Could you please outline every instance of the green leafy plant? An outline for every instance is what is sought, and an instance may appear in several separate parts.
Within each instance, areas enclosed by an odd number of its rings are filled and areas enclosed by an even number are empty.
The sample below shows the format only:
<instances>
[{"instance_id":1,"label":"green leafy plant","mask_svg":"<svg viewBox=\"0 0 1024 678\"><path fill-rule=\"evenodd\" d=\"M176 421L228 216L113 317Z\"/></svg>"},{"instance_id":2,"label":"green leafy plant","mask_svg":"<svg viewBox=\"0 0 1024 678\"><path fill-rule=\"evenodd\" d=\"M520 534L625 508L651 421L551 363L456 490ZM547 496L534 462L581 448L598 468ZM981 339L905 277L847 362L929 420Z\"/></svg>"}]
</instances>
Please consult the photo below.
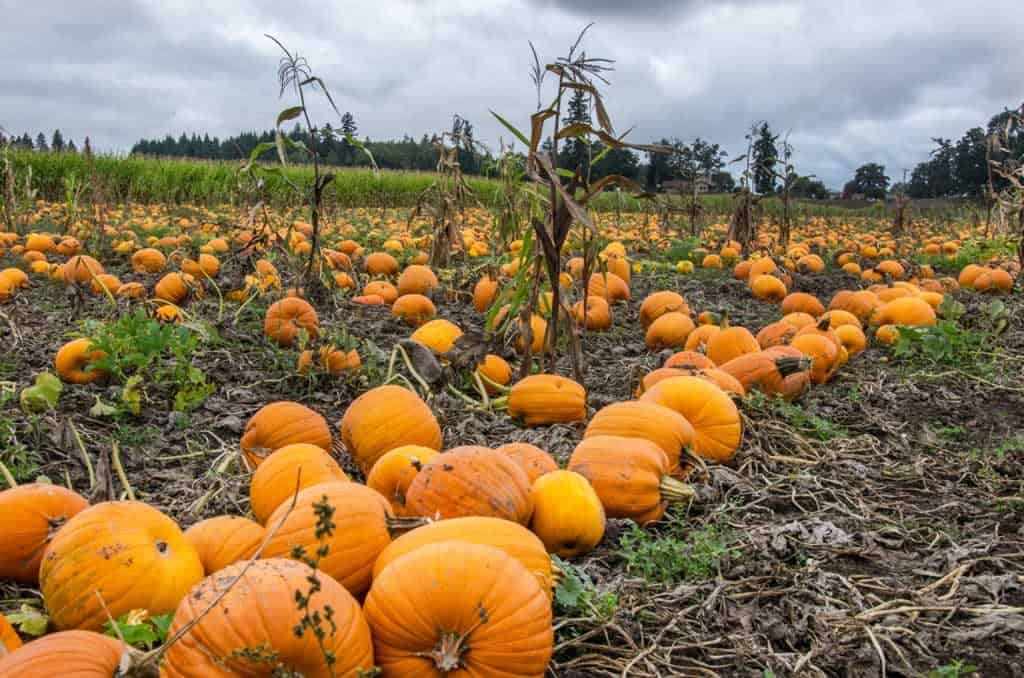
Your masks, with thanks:
<instances>
[{"instance_id":1,"label":"green leafy plant","mask_svg":"<svg viewBox=\"0 0 1024 678\"><path fill-rule=\"evenodd\" d=\"M103 351L107 355L90 366L108 371L114 382L121 385L117 403L109 404L98 401L94 409L96 415L111 416L122 414L139 414L144 400L149 400L156 390L168 391L170 404L176 412L189 412L203 403L216 387L208 381L206 373L192 364L200 341L200 333L185 325L164 324L147 317L143 309L109 322L86 321L82 334L90 339L94 348Z\"/></svg>"},{"instance_id":2,"label":"green leafy plant","mask_svg":"<svg viewBox=\"0 0 1024 678\"><path fill-rule=\"evenodd\" d=\"M37 414L55 409L60 395L63 389L62 382L55 376L47 371L36 375L33 385L23 389L20 396L21 409L27 414Z\"/></svg>"},{"instance_id":3,"label":"green leafy plant","mask_svg":"<svg viewBox=\"0 0 1024 678\"><path fill-rule=\"evenodd\" d=\"M301 638L308 632L313 634L317 641L325 662L332 677L337 658L332 650L327 649L324 641L328 636L333 637L337 630L336 624L333 618L334 611L331 605L324 605L322 616L319 610L310 610L311 599L322 589L318 567L320 561L328 555L329 547L326 540L333 535L336 525L332 519L336 509L329 504L326 495L312 505L316 516L315 536L319 543L317 549L310 555L302 545L294 547L290 556L309 565L312 571L307 577L309 588L305 591L295 591L295 599L297 608L303 615L299 623L294 627L293 632L296 637Z\"/></svg>"},{"instance_id":4,"label":"green leafy plant","mask_svg":"<svg viewBox=\"0 0 1024 678\"><path fill-rule=\"evenodd\" d=\"M928 678L964 678L970 674L974 673L978 670L976 666L964 663L962 660L956 660L931 670L928 674Z\"/></svg>"},{"instance_id":5,"label":"green leafy plant","mask_svg":"<svg viewBox=\"0 0 1024 678\"><path fill-rule=\"evenodd\" d=\"M948 320L941 320L935 326L921 327L899 326L898 339L893 350L894 356L908 360L963 368L977 365L985 360L983 353L987 346L987 339L985 335L976 331L965 329L955 322Z\"/></svg>"},{"instance_id":6,"label":"green leafy plant","mask_svg":"<svg viewBox=\"0 0 1024 678\"><path fill-rule=\"evenodd\" d=\"M721 558L730 552L729 537L717 526L709 525L697 530L687 530L681 519L671 517L666 535L645 530L634 524L619 540L619 554L625 562L627 571L653 583L667 583L708 578L716 572Z\"/></svg>"},{"instance_id":7,"label":"green leafy plant","mask_svg":"<svg viewBox=\"0 0 1024 678\"><path fill-rule=\"evenodd\" d=\"M585 614L604 621L610 620L614 615L618 606L618 598L614 592L600 592L586 573L555 555L551 559L561 573L561 577L554 590L554 602L556 610L564 614Z\"/></svg>"},{"instance_id":8,"label":"green leafy plant","mask_svg":"<svg viewBox=\"0 0 1024 678\"><path fill-rule=\"evenodd\" d=\"M105 635L123 639L125 643L140 649L149 650L166 640L173 617L170 613L151 617L146 610L133 610L113 621L108 620L104 625L103 631Z\"/></svg>"},{"instance_id":9,"label":"green leafy plant","mask_svg":"<svg viewBox=\"0 0 1024 678\"><path fill-rule=\"evenodd\" d=\"M24 635L35 637L41 636L45 634L49 623L49 618L44 611L29 604L23 603L17 612L5 614L8 621L18 629Z\"/></svg>"}]
</instances>

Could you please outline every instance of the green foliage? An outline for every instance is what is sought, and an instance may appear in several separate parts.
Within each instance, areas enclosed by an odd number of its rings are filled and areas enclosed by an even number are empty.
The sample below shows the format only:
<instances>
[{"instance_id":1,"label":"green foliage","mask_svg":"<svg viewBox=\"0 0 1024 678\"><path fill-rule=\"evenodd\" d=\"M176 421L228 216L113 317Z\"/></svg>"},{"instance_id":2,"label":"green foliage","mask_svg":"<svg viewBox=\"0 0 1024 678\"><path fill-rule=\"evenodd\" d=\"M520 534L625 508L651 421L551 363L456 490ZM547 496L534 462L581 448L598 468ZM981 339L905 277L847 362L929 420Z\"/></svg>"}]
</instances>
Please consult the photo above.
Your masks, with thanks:
<instances>
[{"instance_id":1,"label":"green foliage","mask_svg":"<svg viewBox=\"0 0 1024 678\"><path fill-rule=\"evenodd\" d=\"M334 611L330 605L323 605L324 615L318 610L310 610L311 600L322 588L318 566L320 561L329 554L329 546L326 541L334 532L336 525L333 520L335 510L325 495L313 505L316 520L315 535L319 545L313 554L308 554L302 544L293 548L292 557L307 564L312 570L307 577L309 587L307 591L295 591L296 608L303 614L300 622L294 627L293 632L296 637L301 638L308 632L312 633L316 639L325 662L333 674L333 666L338 661L333 651L328 649L324 641L328 636L333 637L337 630L336 624L333 617Z\"/></svg>"},{"instance_id":2,"label":"green foliage","mask_svg":"<svg viewBox=\"0 0 1024 678\"><path fill-rule=\"evenodd\" d=\"M679 518L670 518L667 531L663 534L645 530L635 525L619 539L619 555L624 559L627 571L652 583L671 583L680 581L705 579L716 573L720 559L730 551L730 537L716 525L709 525L695 530L691 529Z\"/></svg>"},{"instance_id":3,"label":"green foliage","mask_svg":"<svg viewBox=\"0 0 1024 678\"><path fill-rule=\"evenodd\" d=\"M11 388L0 388L0 462L10 473L17 482L21 482L34 479L39 471L39 458L37 453L19 441L16 420L3 412L14 399L16 391Z\"/></svg>"},{"instance_id":4,"label":"green foliage","mask_svg":"<svg viewBox=\"0 0 1024 678\"><path fill-rule=\"evenodd\" d=\"M769 397L757 391L753 391L745 398L744 403L748 409L783 418L794 428L823 442L848 437L848 431L843 427L827 419L810 412L800 405L786 401L780 397L775 396Z\"/></svg>"},{"instance_id":5,"label":"green foliage","mask_svg":"<svg viewBox=\"0 0 1024 678\"><path fill-rule=\"evenodd\" d=\"M987 345L986 336L981 333L965 329L955 322L943 319L933 326L925 327L900 326L898 339L893 349L894 355L907 360L963 368L976 365L985 359L983 352Z\"/></svg>"},{"instance_id":6,"label":"green foliage","mask_svg":"<svg viewBox=\"0 0 1024 678\"><path fill-rule=\"evenodd\" d=\"M22 634L34 637L45 635L49 622L49 618L44 611L29 604L22 604L17 612L13 613L9 613L5 615L8 621L19 630Z\"/></svg>"},{"instance_id":7,"label":"green foliage","mask_svg":"<svg viewBox=\"0 0 1024 678\"><path fill-rule=\"evenodd\" d=\"M55 376L47 371L37 375L33 385L22 390L20 398L22 410L27 414L37 414L55 409L60 395L63 389L62 382Z\"/></svg>"},{"instance_id":8,"label":"green foliage","mask_svg":"<svg viewBox=\"0 0 1024 678\"><path fill-rule=\"evenodd\" d=\"M171 613L150 617L145 610L134 610L121 616L114 622L108 621L104 623L103 631L105 635L123 638L124 642L139 649L150 650L155 646L162 643L166 640L173 616Z\"/></svg>"},{"instance_id":9,"label":"green foliage","mask_svg":"<svg viewBox=\"0 0 1024 678\"><path fill-rule=\"evenodd\" d=\"M192 363L202 335L189 326L161 323L148 317L140 308L133 314L126 314L111 322L86 321L82 334L90 339L94 348L105 352L106 356L94 363L92 367L106 370L114 381L121 384L118 402L112 405L98 401L94 409L96 415L139 414L142 403L154 388L168 388L173 394L169 399L175 412L188 412L201 405L215 389L215 385L208 382L206 374Z\"/></svg>"},{"instance_id":10,"label":"green foliage","mask_svg":"<svg viewBox=\"0 0 1024 678\"><path fill-rule=\"evenodd\" d=\"M555 555L552 555L552 561L561 573L561 577L554 591L554 600L556 612L573 615L586 614L601 620L610 620L615 614L619 600L614 592L601 593L586 573Z\"/></svg>"},{"instance_id":11,"label":"green foliage","mask_svg":"<svg viewBox=\"0 0 1024 678\"><path fill-rule=\"evenodd\" d=\"M962 660L954 660L949 663L936 668L928 673L928 678L966 678L969 674L973 674L978 670L976 666L964 663Z\"/></svg>"}]
</instances>

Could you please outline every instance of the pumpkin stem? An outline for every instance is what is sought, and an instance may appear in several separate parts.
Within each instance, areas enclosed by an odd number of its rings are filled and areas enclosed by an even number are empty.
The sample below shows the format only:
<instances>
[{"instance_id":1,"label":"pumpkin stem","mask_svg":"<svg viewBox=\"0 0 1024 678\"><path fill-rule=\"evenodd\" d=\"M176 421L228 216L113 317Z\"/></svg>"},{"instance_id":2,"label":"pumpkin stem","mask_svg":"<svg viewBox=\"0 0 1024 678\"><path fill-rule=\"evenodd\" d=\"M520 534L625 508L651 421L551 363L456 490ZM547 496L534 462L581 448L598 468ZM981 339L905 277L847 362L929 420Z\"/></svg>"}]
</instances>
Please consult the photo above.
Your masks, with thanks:
<instances>
[{"instance_id":1,"label":"pumpkin stem","mask_svg":"<svg viewBox=\"0 0 1024 678\"><path fill-rule=\"evenodd\" d=\"M723 309L720 314L720 329L725 330L729 328L729 315L727 309Z\"/></svg>"},{"instance_id":2,"label":"pumpkin stem","mask_svg":"<svg viewBox=\"0 0 1024 678\"><path fill-rule=\"evenodd\" d=\"M561 569L556 561L552 558L551 563L551 585L553 588L558 586L565 576L565 572Z\"/></svg>"},{"instance_id":3,"label":"pumpkin stem","mask_svg":"<svg viewBox=\"0 0 1024 678\"><path fill-rule=\"evenodd\" d=\"M659 486L660 490L661 498L665 501L672 503L682 503L692 501L695 497L695 492L693 487L668 475L664 475L661 479Z\"/></svg>"},{"instance_id":4,"label":"pumpkin stem","mask_svg":"<svg viewBox=\"0 0 1024 678\"><path fill-rule=\"evenodd\" d=\"M807 357L780 356L775 362L776 367L781 376L786 377L799 372L803 372L811 369L813 363L811 359Z\"/></svg>"},{"instance_id":5,"label":"pumpkin stem","mask_svg":"<svg viewBox=\"0 0 1024 678\"><path fill-rule=\"evenodd\" d=\"M394 536L399 533L405 533L422 526L429 524L434 521L428 518L411 516L413 517L388 517L386 520L388 531Z\"/></svg>"},{"instance_id":6,"label":"pumpkin stem","mask_svg":"<svg viewBox=\"0 0 1024 678\"><path fill-rule=\"evenodd\" d=\"M817 323L817 328L821 331L828 331L831 320L829 313L824 313Z\"/></svg>"},{"instance_id":7,"label":"pumpkin stem","mask_svg":"<svg viewBox=\"0 0 1024 678\"><path fill-rule=\"evenodd\" d=\"M429 658L433 660L438 670L443 674L456 670L462 666L462 655L470 649L465 644L469 634L462 634L452 631L445 631L432 651L418 654L418 656Z\"/></svg>"},{"instance_id":8,"label":"pumpkin stem","mask_svg":"<svg viewBox=\"0 0 1024 678\"><path fill-rule=\"evenodd\" d=\"M508 396L504 396L499 398L493 399L491 402L491 409L496 410L507 409L508 405Z\"/></svg>"}]
</instances>

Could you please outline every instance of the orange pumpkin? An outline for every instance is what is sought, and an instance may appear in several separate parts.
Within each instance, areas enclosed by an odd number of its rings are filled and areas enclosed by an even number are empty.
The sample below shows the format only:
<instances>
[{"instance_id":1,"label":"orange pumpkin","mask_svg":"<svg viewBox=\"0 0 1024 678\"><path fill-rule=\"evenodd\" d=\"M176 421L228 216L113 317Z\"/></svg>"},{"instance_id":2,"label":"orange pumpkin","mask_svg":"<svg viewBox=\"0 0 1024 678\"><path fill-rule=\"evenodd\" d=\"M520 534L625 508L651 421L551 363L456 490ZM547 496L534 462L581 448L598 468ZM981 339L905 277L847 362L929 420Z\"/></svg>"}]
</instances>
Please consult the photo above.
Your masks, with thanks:
<instances>
[{"instance_id":1,"label":"orange pumpkin","mask_svg":"<svg viewBox=\"0 0 1024 678\"><path fill-rule=\"evenodd\" d=\"M504 453L478 446L463 446L441 454L428 464L415 476L406 494L406 506L409 514L440 519L475 515L499 517L525 525L529 520L532 512L529 479L525 471Z\"/></svg>"},{"instance_id":2,"label":"orange pumpkin","mask_svg":"<svg viewBox=\"0 0 1024 678\"><path fill-rule=\"evenodd\" d=\"M269 455L258 465L250 481L250 500L253 513L259 523L265 525L273 512L301 490L324 482L344 481L349 478L328 452L314 444L296 443L283 446Z\"/></svg>"},{"instance_id":3,"label":"orange pumpkin","mask_svg":"<svg viewBox=\"0 0 1024 678\"><path fill-rule=\"evenodd\" d=\"M572 471L557 470L541 477L532 484L531 493L534 510L530 523L530 529L541 538L549 552L554 553L563 558L573 558L591 551L603 538L605 527L605 513L600 499L587 479Z\"/></svg>"},{"instance_id":4,"label":"orange pumpkin","mask_svg":"<svg viewBox=\"0 0 1024 678\"><path fill-rule=\"evenodd\" d=\"M711 337L708 341L706 355L717 365L721 365L740 355L759 351L761 348L757 340L745 327L726 327Z\"/></svg>"},{"instance_id":5,"label":"orange pumpkin","mask_svg":"<svg viewBox=\"0 0 1024 678\"><path fill-rule=\"evenodd\" d=\"M48 614L56 627L62 629L100 630L108 619L107 612L115 619L132 610L145 609L154 615L169 613L203 576L203 567L196 549L188 542L175 522L156 509L140 502L119 501L96 504L75 515L57 533L44 554L39 576L40 586ZM99 602L102 597L107 609Z\"/></svg>"},{"instance_id":6,"label":"orange pumpkin","mask_svg":"<svg viewBox=\"0 0 1024 678\"><path fill-rule=\"evenodd\" d=\"M495 451L507 456L520 466L526 474L531 485L542 475L558 470L558 466L554 459L544 450L531 444L523 442L513 442L498 447Z\"/></svg>"},{"instance_id":7,"label":"orange pumpkin","mask_svg":"<svg viewBox=\"0 0 1024 678\"><path fill-rule=\"evenodd\" d=\"M241 560L249 559L256 551L265 537L265 531L262 526L248 519L236 516L222 515L200 521L189 528L184 533L185 538L196 549L206 575L211 575Z\"/></svg>"},{"instance_id":8,"label":"orange pumpkin","mask_svg":"<svg viewBox=\"0 0 1024 678\"><path fill-rule=\"evenodd\" d=\"M107 354L103 351L96 349L90 350L93 344L91 339L83 337L68 342L59 349L55 358L55 369L62 380L68 383L81 384L88 384L106 377L107 373L103 370L95 368L89 368L88 366L105 358Z\"/></svg>"},{"instance_id":9,"label":"orange pumpkin","mask_svg":"<svg viewBox=\"0 0 1024 678\"><path fill-rule=\"evenodd\" d=\"M397 287L399 295L416 294L423 295L437 287L439 283L435 274L428 266L413 264L406 267L399 277Z\"/></svg>"},{"instance_id":10,"label":"orange pumpkin","mask_svg":"<svg viewBox=\"0 0 1024 678\"><path fill-rule=\"evenodd\" d=\"M169 633L173 635L202 615L183 637L167 650L161 670L163 678L190 678L194 676L244 676L301 675L307 678L322 678L368 674L375 664L369 628L357 602L337 581L322 572L316 573L304 563L276 558L254 562L243 574L243 564L239 563L201 581L182 601L175 612ZM319 616L328 631L319 642L312 629L304 629L300 636L294 630L301 626L304 613ZM310 577L316 577L318 589L311 597L308 609L297 609L295 593L310 591ZM324 650L333 654L337 662L329 668L324 659Z\"/></svg>"},{"instance_id":11,"label":"orange pumpkin","mask_svg":"<svg viewBox=\"0 0 1024 678\"><path fill-rule=\"evenodd\" d=\"M3 658L17 650L22 646L22 641L13 627L4 615L0 613L0 662L2 662Z\"/></svg>"},{"instance_id":12,"label":"orange pumpkin","mask_svg":"<svg viewBox=\"0 0 1024 678\"><path fill-rule=\"evenodd\" d=\"M668 348L681 349L686 346L688 337L695 329L695 324L689 316L679 312L668 312L661 315L651 323L647 330L645 339L648 349L653 351Z\"/></svg>"},{"instance_id":13,"label":"orange pumpkin","mask_svg":"<svg viewBox=\"0 0 1024 678\"><path fill-rule=\"evenodd\" d=\"M301 331L305 331L309 339L316 339L319 332L319 320L316 311L310 303L298 297L288 297L272 304L267 310L264 322L264 334L283 348L292 346Z\"/></svg>"},{"instance_id":14,"label":"orange pumpkin","mask_svg":"<svg viewBox=\"0 0 1024 678\"><path fill-rule=\"evenodd\" d=\"M483 277L475 284L473 295L473 305L475 310L479 313L484 313L490 308L497 296L499 287L498 281L490 277Z\"/></svg>"},{"instance_id":15,"label":"orange pumpkin","mask_svg":"<svg viewBox=\"0 0 1024 678\"><path fill-rule=\"evenodd\" d=\"M544 676L553 650L552 611L548 596L531 572L513 557L495 547L456 541L450 541L423 546L392 562L375 580L363 608L373 636L376 659L385 676ZM422 585L424 574L429 576L430 586Z\"/></svg>"},{"instance_id":16,"label":"orange pumpkin","mask_svg":"<svg viewBox=\"0 0 1024 678\"><path fill-rule=\"evenodd\" d=\"M586 394L584 388L573 380L556 375L544 374L535 374L520 380L510 388L508 400L508 413L515 418L521 418L527 426L532 426L556 423L582 421L586 416Z\"/></svg>"},{"instance_id":17,"label":"orange pumpkin","mask_svg":"<svg viewBox=\"0 0 1024 678\"><path fill-rule=\"evenodd\" d=\"M25 584L35 584L38 579L40 565L45 549L65 523L88 506L88 502L78 494L61 486L37 483L19 486L0 492L0 515L3 519L0 523L0 579L9 579Z\"/></svg>"},{"instance_id":18,"label":"orange pumpkin","mask_svg":"<svg viewBox=\"0 0 1024 678\"><path fill-rule=\"evenodd\" d=\"M240 445L250 468L256 469L269 454L288 445L299 443L307 443L325 450L332 450L332 436L326 420L318 413L303 405L289 401L278 401L264 406L250 418L241 438Z\"/></svg>"},{"instance_id":19,"label":"orange pumpkin","mask_svg":"<svg viewBox=\"0 0 1024 678\"><path fill-rule=\"evenodd\" d=\"M125 647L119 640L91 631L70 630L50 634L25 645L5 657L0 649L0 676L7 678L53 678L59 676L79 678L107 678L118 674L118 670L125 655Z\"/></svg>"},{"instance_id":20,"label":"orange pumpkin","mask_svg":"<svg viewBox=\"0 0 1024 678\"><path fill-rule=\"evenodd\" d=\"M410 292L399 297L392 306L392 316L403 320L406 324L417 327L432 319L436 314L436 309L432 301L424 295Z\"/></svg>"},{"instance_id":21,"label":"orange pumpkin","mask_svg":"<svg viewBox=\"0 0 1024 678\"><path fill-rule=\"evenodd\" d=\"M622 401L605 406L594 415L584 434L584 439L596 436L608 436L645 439L658 445L665 453L669 462L669 473L673 475L681 475L681 459L682 449L691 446L694 434L693 427L683 416L673 410L655 403L640 401Z\"/></svg>"},{"instance_id":22,"label":"orange pumpkin","mask_svg":"<svg viewBox=\"0 0 1024 678\"><path fill-rule=\"evenodd\" d=\"M724 462L731 460L739 446L742 436L741 420L738 409L726 393L716 385L705 380L689 376L668 379L657 384L644 394L640 400L666 406L680 414L692 425L694 431L693 450L696 454L715 461Z\"/></svg>"},{"instance_id":23,"label":"orange pumpkin","mask_svg":"<svg viewBox=\"0 0 1024 678\"><path fill-rule=\"evenodd\" d=\"M673 291L660 291L649 294L641 304L639 313L641 322L646 330L656 319L669 312L680 312L687 316L691 315L691 309L681 295Z\"/></svg>"},{"instance_id":24,"label":"orange pumpkin","mask_svg":"<svg viewBox=\"0 0 1024 678\"><path fill-rule=\"evenodd\" d=\"M364 472L368 472L385 452L406 445L418 445L438 450L442 443L441 429L430 408L412 391L398 386L384 385L367 391L350 404L340 423L342 439L349 453Z\"/></svg>"},{"instance_id":25,"label":"orange pumpkin","mask_svg":"<svg viewBox=\"0 0 1024 678\"><path fill-rule=\"evenodd\" d=\"M422 468L437 457L439 452L430 448L416 445L406 445L387 452L377 459L366 478L366 485L378 492L388 500L396 516L408 515L406 508L406 495L409 487Z\"/></svg>"}]
</instances>

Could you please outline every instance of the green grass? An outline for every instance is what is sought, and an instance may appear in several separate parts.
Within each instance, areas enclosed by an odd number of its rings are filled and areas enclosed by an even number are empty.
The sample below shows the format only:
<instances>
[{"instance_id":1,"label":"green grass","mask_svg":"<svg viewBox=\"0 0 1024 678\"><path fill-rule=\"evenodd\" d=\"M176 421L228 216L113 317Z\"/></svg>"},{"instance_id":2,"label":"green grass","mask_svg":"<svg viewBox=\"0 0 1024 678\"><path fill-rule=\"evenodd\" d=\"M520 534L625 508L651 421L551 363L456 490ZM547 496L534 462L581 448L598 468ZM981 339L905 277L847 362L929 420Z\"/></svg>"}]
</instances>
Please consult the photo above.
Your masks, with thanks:
<instances>
[{"instance_id":1,"label":"green grass","mask_svg":"<svg viewBox=\"0 0 1024 678\"><path fill-rule=\"evenodd\" d=\"M619 554L625 562L627 572L638 576L651 583L669 583L691 580L703 580L712 577L717 571L720 560L730 551L730 536L719 527L713 524L697 529L686 523L684 518L674 517L667 518L665 530L660 533L643 529L635 525L619 539Z\"/></svg>"}]
</instances>

